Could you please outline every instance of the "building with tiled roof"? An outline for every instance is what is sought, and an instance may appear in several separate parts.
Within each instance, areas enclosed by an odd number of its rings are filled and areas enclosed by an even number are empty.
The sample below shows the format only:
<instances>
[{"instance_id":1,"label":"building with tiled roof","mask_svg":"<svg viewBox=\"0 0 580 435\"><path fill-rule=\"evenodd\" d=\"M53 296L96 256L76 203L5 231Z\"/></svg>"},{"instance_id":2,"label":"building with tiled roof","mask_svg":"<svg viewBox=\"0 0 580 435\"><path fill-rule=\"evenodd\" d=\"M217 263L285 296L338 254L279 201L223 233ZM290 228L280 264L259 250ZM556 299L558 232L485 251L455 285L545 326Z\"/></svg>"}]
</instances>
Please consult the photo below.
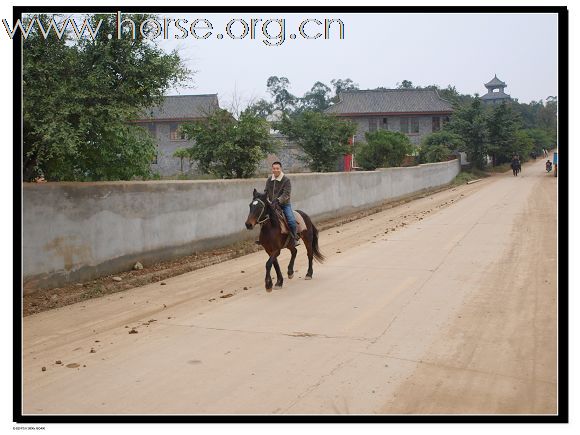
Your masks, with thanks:
<instances>
[{"instance_id":1,"label":"building with tiled roof","mask_svg":"<svg viewBox=\"0 0 580 435\"><path fill-rule=\"evenodd\" d=\"M177 148L187 148L192 146L192 141L188 141L179 129L181 124L203 119L219 108L218 94L206 94L204 95L188 95L166 96L161 104L143 111L141 117L132 122L145 127L155 139L157 147L157 154L151 166L153 170L163 176L170 176L179 173L181 169L181 160L172 156ZM184 173L192 170L188 162L184 162Z\"/></svg>"},{"instance_id":2,"label":"building with tiled roof","mask_svg":"<svg viewBox=\"0 0 580 435\"><path fill-rule=\"evenodd\" d=\"M435 131L439 131L448 120L453 111L452 104L441 98L435 90L427 89L388 89L386 90L348 90L340 93L338 102L326 110L327 113L346 118L357 124L357 132L355 136L355 142L365 141L364 133L381 129L401 132L407 135L414 144L418 145L422 137Z\"/></svg>"}]
</instances>

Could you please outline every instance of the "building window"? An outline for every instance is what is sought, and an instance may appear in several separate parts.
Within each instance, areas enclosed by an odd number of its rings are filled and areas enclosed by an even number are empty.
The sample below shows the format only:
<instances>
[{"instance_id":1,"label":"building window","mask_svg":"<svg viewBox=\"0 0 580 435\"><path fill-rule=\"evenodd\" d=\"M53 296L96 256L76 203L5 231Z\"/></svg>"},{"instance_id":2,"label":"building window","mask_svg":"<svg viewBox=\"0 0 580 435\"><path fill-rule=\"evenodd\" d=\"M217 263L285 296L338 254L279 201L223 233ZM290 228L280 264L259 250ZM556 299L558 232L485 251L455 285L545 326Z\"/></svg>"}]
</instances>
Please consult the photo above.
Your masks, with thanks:
<instances>
[{"instance_id":1,"label":"building window","mask_svg":"<svg viewBox=\"0 0 580 435\"><path fill-rule=\"evenodd\" d=\"M186 137L184 132L180 130L180 125L175 123L171 123L173 124L170 124L170 140L173 141L177 141L186 140Z\"/></svg>"},{"instance_id":2,"label":"building window","mask_svg":"<svg viewBox=\"0 0 580 435\"><path fill-rule=\"evenodd\" d=\"M419 133L419 118L415 117L412 117L411 120L410 132L413 133Z\"/></svg>"},{"instance_id":3,"label":"building window","mask_svg":"<svg viewBox=\"0 0 580 435\"><path fill-rule=\"evenodd\" d=\"M156 124L154 123L148 123L147 126L148 131L150 135L154 138L156 137Z\"/></svg>"},{"instance_id":4,"label":"building window","mask_svg":"<svg viewBox=\"0 0 580 435\"><path fill-rule=\"evenodd\" d=\"M432 131L434 132L439 131L441 127L440 122L440 117L432 117Z\"/></svg>"},{"instance_id":5,"label":"building window","mask_svg":"<svg viewBox=\"0 0 580 435\"><path fill-rule=\"evenodd\" d=\"M401 117L400 120L400 132L408 134L419 133L419 121L417 117Z\"/></svg>"},{"instance_id":6,"label":"building window","mask_svg":"<svg viewBox=\"0 0 580 435\"><path fill-rule=\"evenodd\" d=\"M384 130L388 130L388 120L385 116L384 118L382 118L381 128Z\"/></svg>"},{"instance_id":7,"label":"building window","mask_svg":"<svg viewBox=\"0 0 580 435\"><path fill-rule=\"evenodd\" d=\"M369 121L369 132L375 132L377 129L377 122L376 118L369 118L368 123Z\"/></svg>"},{"instance_id":8,"label":"building window","mask_svg":"<svg viewBox=\"0 0 580 435\"><path fill-rule=\"evenodd\" d=\"M444 127L448 122L449 124L450 118L449 116L445 116L444 118L443 116L442 123Z\"/></svg>"}]
</instances>

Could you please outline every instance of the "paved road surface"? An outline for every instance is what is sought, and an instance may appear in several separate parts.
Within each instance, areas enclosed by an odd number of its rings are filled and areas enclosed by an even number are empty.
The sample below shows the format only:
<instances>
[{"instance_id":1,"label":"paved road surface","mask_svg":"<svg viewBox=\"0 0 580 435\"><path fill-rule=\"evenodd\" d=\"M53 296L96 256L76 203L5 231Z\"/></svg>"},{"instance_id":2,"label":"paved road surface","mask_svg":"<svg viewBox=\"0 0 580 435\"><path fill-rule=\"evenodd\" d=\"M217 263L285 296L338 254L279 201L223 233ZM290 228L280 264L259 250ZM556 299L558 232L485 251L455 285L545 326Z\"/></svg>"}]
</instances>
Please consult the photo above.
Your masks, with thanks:
<instances>
[{"instance_id":1,"label":"paved road surface","mask_svg":"<svg viewBox=\"0 0 580 435\"><path fill-rule=\"evenodd\" d=\"M264 253L253 254L154 284L24 318L23 353L23 410L25 414L308 414L347 413L364 414L557 413L556 178L546 175L541 161L526 166L520 177L505 174L439 193L321 233L321 248L328 258L324 265L316 265L312 282L303 279L306 268L304 248L300 248L295 279L285 281L284 288L267 294L263 288ZM281 262L284 271L289 255L283 254Z\"/></svg>"}]
</instances>

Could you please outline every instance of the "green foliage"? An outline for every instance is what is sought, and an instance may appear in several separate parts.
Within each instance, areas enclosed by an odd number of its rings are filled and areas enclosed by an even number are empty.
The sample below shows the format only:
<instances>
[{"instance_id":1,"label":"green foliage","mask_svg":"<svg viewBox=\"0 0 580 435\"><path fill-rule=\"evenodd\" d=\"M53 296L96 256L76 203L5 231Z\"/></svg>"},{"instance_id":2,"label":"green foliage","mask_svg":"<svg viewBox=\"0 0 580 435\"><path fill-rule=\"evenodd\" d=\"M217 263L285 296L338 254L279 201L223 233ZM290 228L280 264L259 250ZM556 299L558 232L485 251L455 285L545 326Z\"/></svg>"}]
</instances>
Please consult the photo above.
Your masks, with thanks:
<instances>
[{"instance_id":1,"label":"green foliage","mask_svg":"<svg viewBox=\"0 0 580 435\"><path fill-rule=\"evenodd\" d=\"M536 154L540 155L543 149L552 149L555 145L556 139L555 134L553 137L550 131L538 128L534 128L530 129L522 130L531 138L533 145L533 150Z\"/></svg>"},{"instance_id":2,"label":"green foliage","mask_svg":"<svg viewBox=\"0 0 580 435\"><path fill-rule=\"evenodd\" d=\"M297 98L289 92L290 81L285 77L270 76L267 81L267 88L270 95L274 98L273 107L284 112L292 112L296 106Z\"/></svg>"},{"instance_id":3,"label":"green foliage","mask_svg":"<svg viewBox=\"0 0 580 435\"><path fill-rule=\"evenodd\" d=\"M322 172L335 171L340 157L348 152L348 139L353 136L356 131L356 126L351 122L342 120L336 117L327 115L319 112L306 111L292 117L284 116L280 122L275 123L274 127L283 134L296 143L307 155L302 159L313 171Z\"/></svg>"},{"instance_id":4,"label":"green foliage","mask_svg":"<svg viewBox=\"0 0 580 435\"><path fill-rule=\"evenodd\" d=\"M480 99L475 99L469 106L463 107L458 107L451 118L451 120L444 128L444 130L454 133L459 136L463 144L463 150L467 152L468 158L477 168L482 169L485 167L486 159L488 152L489 134L487 118L483 109Z\"/></svg>"},{"instance_id":5,"label":"green foliage","mask_svg":"<svg viewBox=\"0 0 580 435\"><path fill-rule=\"evenodd\" d=\"M191 157L190 153L187 149L183 148L178 148L173 152L173 157L181 159L180 160L180 172L183 173L183 160L187 158L187 159L191 159Z\"/></svg>"},{"instance_id":6,"label":"green foliage","mask_svg":"<svg viewBox=\"0 0 580 435\"><path fill-rule=\"evenodd\" d=\"M380 130L370 133L365 133L366 143L362 143L357 146L356 157L359 166L366 170L373 170L380 167L395 167L400 166L406 155L410 154L413 149L412 145L408 137L402 133L384 130Z\"/></svg>"},{"instance_id":7,"label":"green foliage","mask_svg":"<svg viewBox=\"0 0 580 435\"><path fill-rule=\"evenodd\" d=\"M273 104L263 99L261 99L249 105L245 110L261 118L265 119L274 112L275 108Z\"/></svg>"},{"instance_id":8,"label":"green foliage","mask_svg":"<svg viewBox=\"0 0 580 435\"><path fill-rule=\"evenodd\" d=\"M351 90L358 90L360 86L349 78L346 79L331 79L331 85L333 86L335 93L333 100L333 102L338 102L339 93L344 91Z\"/></svg>"},{"instance_id":9,"label":"green foliage","mask_svg":"<svg viewBox=\"0 0 580 435\"><path fill-rule=\"evenodd\" d=\"M461 139L458 135L448 131L443 130L429 134L423 138L419 154L419 161L422 163L430 163L443 161L447 160L447 157L455 150L463 148L463 143Z\"/></svg>"},{"instance_id":10,"label":"green foliage","mask_svg":"<svg viewBox=\"0 0 580 435\"><path fill-rule=\"evenodd\" d=\"M557 129L557 122L558 104L557 97L551 96L546 99L546 103L540 109L537 116L538 122L538 127L546 130L555 132Z\"/></svg>"},{"instance_id":11,"label":"green foliage","mask_svg":"<svg viewBox=\"0 0 580 435\"><path fill-rule=\"evenodd\" d=\"M403 80L401 83L397 83L397 89L412 89L417 88L413 85L412 81L407 80Z\"/></svg>"},{"instance_id":12,"label":"green foliage","mask_svg":"<svg viewBox=\"0 0 580 435\"><path fill-rule=\"evenodd\" d=\"M528 153L522 154L518 152L516 142L516 135L521 124L519 118L510 107L505 102L500 105L493 108L487 118L488 142L488 152L493 158L494 165L501 164L510 161L514 153L519 154L521 159L525 159Z\"/></svg>"},{"instance_id":13,"label":"green foliage","mask_svg":"<svg viewBox=\"0 0 580 435\"><path fill-rule=\"evenodd\" d=\"M334 102L338 101L338 93L347 90L354 89L358 89L358 84L354 83L351 79L346 79L330 80L335 92L333 97L331 88L325 84L319 81L315 82L310 91L306 92L303 97L299 97L295 96L289 92L290 82L286 77L270 76L267 81L267 88L268 92L273 99L272 103L262 99L251 105L251 109L265 118L276 110L279 110L289 116L294 116L307 111L323 112Z\"/></svg>"},{"instance_id":14,"label":"green foliage","mask_svg":"<svg viewBox=\"0 0 580 435\"><path fill-rule=\"evenodd\" d=\"M472 171L464 171L462 170L454 179L451 184L455 186L465 184L470 181L483 178L489 176L489 174L478 170Z\"/></svg>"},{"instance_id":15,"label":"green foliage","mask_svg":"<svg viewBox=\"0 0 580 435\"><path fill-rule=\"evenodd\" d=\"M271 152L277 148L269 133L270 129L269 124L252 110L245 110L237 120L226 110L219 108L206 119L192 124L186 124L181 127L188 138L196 141L188 151L191 159L198 162L198 167L203 173L215 175L220 178L251 178L260 162Z\"/></svg>"},{"instance_id":16,"label":"green foliage","mask_svg":"<svg viewBox=\"0 0 580 435\"><path fill-rule=\"evenodd\" d=\"M514 142L512 148L512 153L519 155L521 160L525 161L529 160L529 157L534 148L534 143L532 138L528 135L526 131L518 130L515 134Z\"/></svg>"},{"instance_id":17,"label":"green foliage","mask_svg":"<svg viewBox=\"0 0 580 435\"><path fill-rule=\"evenodd\" d=\"M322 112L330 106L331 100L330 98L331 90L330 88L321 82L316 82L313 86L310 91L305 94L299 101L299 111L313 111Z\"/></svg>"},{"instance_id":18,"label":"green foliage","mask_svg":"<svg viewBox=\"0 0 580 435\"><path fill-rule=\"evenodd\" d=\"M130 124L143 109L159 102L166 91L174 85L185 80L189 74L175 51L168 55L147 39L108 39L107 34L116 34L116 15L89 15L93 28L102 20L96 39L72 37L70 32L59 39L52 30L46 39L35 25L28 38L23 41L23 163L24 181L30 181L41 175L51 181L115 180L150 176L150 163L156 151L152 139L142 128ZM126 14L125 17L140 22L151 16ZM39 19L47 26L52 16L41 15Z\"/></svg>"}]
</instances>

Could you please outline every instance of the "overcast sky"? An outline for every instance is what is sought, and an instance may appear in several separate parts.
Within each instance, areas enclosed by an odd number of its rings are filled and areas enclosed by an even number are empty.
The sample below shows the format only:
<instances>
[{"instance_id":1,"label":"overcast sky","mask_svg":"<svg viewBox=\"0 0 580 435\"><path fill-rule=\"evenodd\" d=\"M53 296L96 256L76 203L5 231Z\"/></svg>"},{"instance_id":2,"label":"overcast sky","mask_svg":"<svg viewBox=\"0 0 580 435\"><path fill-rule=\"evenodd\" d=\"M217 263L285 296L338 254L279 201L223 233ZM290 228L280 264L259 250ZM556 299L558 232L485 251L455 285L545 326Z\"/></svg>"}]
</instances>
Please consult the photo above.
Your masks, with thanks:
<instances>
[{"instance_id":1,"label":"overcast sky","mask_svg":"<svg viewBox=\"0 0 580 435\"><path fill-rule=\"evenodd\" d=\"M229 107L234 96L245 102L267 96L266 81L272 75L289 78L293 95L302 96L318 80L330 86L330 80L350 78L363 90L382 86L391 89L404 80L410 80L416 85L436 84L443 87L454 84L460 93L486 93L485 85L495 74L508 85L505 92L524 103L557 94L557 14L420 14L308 13L298 14L265 12L213 14L208 13L173 15L160 13L160 18L187 19L180 24L187 29L195 19L208 19L214 30L197 30L199 37L211 32L207 39L197 39L190 34L184 39L176 40L175 35L185 35L171 23L167 26L169 38L159 43L166 50L176 48L189 67L197 72L194 77L194 88L173 90L169 94L189 94L218 93L221 107ZM337 23L331 26L330 39L305 39L298 32L299 24L308 18L322 21L326 18L340 19L344 24L344 39L339 39ZM278 46L266 46L261 26L266 19L285 19L285 41ZM255 28L255 38L232 39L225 33L226 23L237 18L230 32L238 37L244 30L240 18L250 25L252 18L262 20ZM303 30L310 36L314 36L325 27L311 20ZM268 27L273 43L279 42L280 25L274 21ZM205 22L198 22L197 27L205 27ZM290 39L290 34L297 35L296 39ZM218 33L225 36L218 40Z\"/></svg>"}]
</instances>

